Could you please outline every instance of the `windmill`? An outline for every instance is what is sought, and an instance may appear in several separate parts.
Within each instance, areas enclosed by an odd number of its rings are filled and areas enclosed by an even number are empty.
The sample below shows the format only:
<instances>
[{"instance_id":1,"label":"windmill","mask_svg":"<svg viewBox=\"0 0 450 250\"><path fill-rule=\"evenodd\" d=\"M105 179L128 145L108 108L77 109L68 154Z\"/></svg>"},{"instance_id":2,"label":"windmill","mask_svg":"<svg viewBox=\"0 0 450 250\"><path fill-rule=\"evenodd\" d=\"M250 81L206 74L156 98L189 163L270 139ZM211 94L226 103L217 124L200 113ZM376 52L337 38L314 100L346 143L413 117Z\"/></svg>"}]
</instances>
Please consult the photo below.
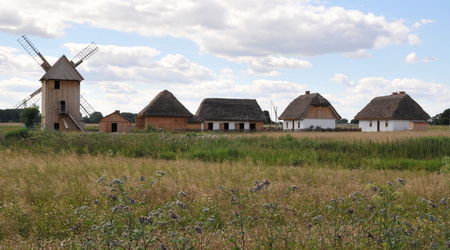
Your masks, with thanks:
<instances>
[{"instance_id":1,"label":"windmill","mask_svg":"<svg viewBox=\"0 0 450 250\"><path fill-rule=\"evenodd\" d=\"M271 105L275 115L275 123L277 127L278 125L278 121L277 108L279 108L275 106L273 102L274 101L271 101Z\"/></svg>"},{"instance_id":2,"label":"windmill","mask_svg":"<svg viewBox=\"0 0 450 250\"><path fill-rule=\"evenodd\" d=\"M92 107L80 94L80 82L84 79L75 68L99 50L94 41L69 61L65 55L61 56L54 65L50 65L38 50L24 34L18 41L22 46L40 66L44 69L45 73L40 80L43 86L37 90L13 107L16 109L26 107L27 104L34 103L42 99L42 104L41 108L42 114L42 123L45 128L53 128L57 130L65 130L70 131L83 130L83 125L81 121L81 111L85 116L89 116L95 111ZM64 127L60 126L64 123Z\"/></svg>"}]
</instances>

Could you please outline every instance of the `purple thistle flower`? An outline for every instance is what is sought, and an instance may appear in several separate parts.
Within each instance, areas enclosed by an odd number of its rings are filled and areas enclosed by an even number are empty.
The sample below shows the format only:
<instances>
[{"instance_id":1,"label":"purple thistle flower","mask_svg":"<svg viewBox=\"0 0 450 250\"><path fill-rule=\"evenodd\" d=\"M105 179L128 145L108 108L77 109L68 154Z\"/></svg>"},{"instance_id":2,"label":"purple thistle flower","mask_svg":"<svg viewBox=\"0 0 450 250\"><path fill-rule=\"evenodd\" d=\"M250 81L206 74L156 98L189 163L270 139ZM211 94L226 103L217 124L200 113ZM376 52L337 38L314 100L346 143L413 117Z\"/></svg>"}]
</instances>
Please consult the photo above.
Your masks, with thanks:
<instances>
[{"instance_id":1,"label":"purple thistle flower","mask_svg":"<svg viewBox=\"0 0 450 250\"><path fill-rule=\"evenodd\" d=\"M145 177L141 175L139 178L140 181L144 181L145 179Z\"/></svg>"},{"instance_id":2,"label":"purple thistle flower","mask_svg":"<svg viewBox=\"0 0 450 250\"><path fill-rule=\"evenodd\" d=\"M193 229L198 233L202 233L202 228L197 226Z\"/></svg>"}]
</instances>

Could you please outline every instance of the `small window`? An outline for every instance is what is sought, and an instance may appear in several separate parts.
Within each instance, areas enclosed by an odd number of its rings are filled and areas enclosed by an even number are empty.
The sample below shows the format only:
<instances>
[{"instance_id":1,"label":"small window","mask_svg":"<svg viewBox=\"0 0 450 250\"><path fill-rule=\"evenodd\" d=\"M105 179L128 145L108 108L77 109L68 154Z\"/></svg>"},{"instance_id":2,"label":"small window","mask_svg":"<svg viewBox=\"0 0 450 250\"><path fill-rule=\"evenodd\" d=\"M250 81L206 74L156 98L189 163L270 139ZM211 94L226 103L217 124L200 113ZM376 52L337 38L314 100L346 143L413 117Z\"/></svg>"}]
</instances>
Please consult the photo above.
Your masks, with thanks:
<instances>
[{"instance_id":1,"label":"small window","mask_svg":"<svg viewBox=\"0 0 450 250\"><path fill-rule=\"evenodd\" d=\"M60 89L60 81L54 81L54 89Z\"/></svg>"},{"instance_id":2,"label":"small window","mask_svg":"<svg viewBox=\"0 0 450 250\"><path fill-rule=\"evenodd\" d=\"M388 127L388 121L385 122L385 127Z\"/></svg>"},{"instance_id":3,"label":"small window","mask_svg":"<svg viewBox=\"0 0 450 250\"><path fill-rule=\"evenodd\" d=\"M286 128L289 128L289 125L288 127L289 123L287 121L286 124Z\"/></svg>"},{"instance_id":4,"label":"small window","mask_svg":"<svg viewBox=\"0 0 450 250\"><path fill-rule=\"evenodd\" d=\"M369 127L372 127L372 121L369 122Z\"/></svg>"},{"instance_id":5,"label":"small window","mask_svg":"<svg viewBox=\"0 0 450 250\"><path fill-rule=\"evenodd\" d=\"M59 123L54 123L54 129L58 131L59 129Z\"/></svg>"},{"instance_id":6,"label":"small window","mask_svg":"<svg viewBox=\"0 0 450 250\"><path fill-rule=\"evenodd\" d=\"M300 122L298 122L298 128L300 128Z\"/></svg>"}]
</instances>

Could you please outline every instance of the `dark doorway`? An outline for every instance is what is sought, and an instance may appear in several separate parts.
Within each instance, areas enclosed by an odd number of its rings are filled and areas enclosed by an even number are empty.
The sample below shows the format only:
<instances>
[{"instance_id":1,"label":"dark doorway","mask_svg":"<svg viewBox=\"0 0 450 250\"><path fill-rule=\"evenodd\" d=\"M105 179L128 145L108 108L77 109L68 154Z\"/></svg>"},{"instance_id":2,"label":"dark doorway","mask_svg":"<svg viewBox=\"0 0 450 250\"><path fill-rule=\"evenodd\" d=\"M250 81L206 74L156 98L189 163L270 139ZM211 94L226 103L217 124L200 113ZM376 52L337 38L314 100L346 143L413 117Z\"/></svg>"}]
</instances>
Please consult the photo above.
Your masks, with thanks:
<instances>
[{"instance_id":1,"label":"dark doorway","mask_svg":"<svg viewBox=\"0 0 450 250\"><path fill-rule=\"evenodd\" d=\"M213 123L208 123L208 130L213 130Z\"/></svg>"},{"instance_id":2,"label":"dark doorway","mask_svg":"<svg viewBox=\"0 0 450 250\"><path fill-rule=\"evenodd\" d=\"M256 124L254 123L250 123L250 130L252 131L256 130Z\"/></svg>"},{"instance_id":3,"label":"dark doorway","mask_svg":"<svg viewBox=\"0 0 450 250\"><path fill-rule=\"evenodd\" d=\"M224 123L224 130L229 130L229 123Z\"/></svg>"},{"instance_id":4,"label":"dark doorway","mask_svg":"<svg viewBox=\"0 0 450 250\"><path fill-rule=\"evenodd\" d=\"M116 123L112 123L111 126L111 132L114 133L114 132L118 132L118 124Z\"/></svg>"},{"instance_id":5,"label":"dark doorway","mask_svg":"<svg viewBox=\"0 0 450 250\"><path fill-rule=\"evenodd\" d=\"M239 123L239 128L240 130L244 130L245 128L245 123Z\"/></svg>"},{"instance_id":6,"label":"dark doorway","mask_svg":"<svg viewBox=\"0 0 450 250\"><path fill-rule=\"evenodd\" d=\"M380 130L380 121L377 121L377 132L381 131Z\"/></svg>"},{"instance_id":7,"label":"dark doorway","mask_svg":"<svg viewBox=\"0 0 450 250\"><path fill-rule=\"evenodd\" d=\"M54 123L54 129L58 131L60 129L59 124L60 123Z\"/></svg>"},{"instance_id":8,"label":"dark doorway","mask_svg":"<svg viewBox=\"0 0 450 250\"><path fill-rule=\"evenodd\" d=\"M54 89L60 89L60 81L55 81L54 84Z\"/></svg>"}]
</instances>

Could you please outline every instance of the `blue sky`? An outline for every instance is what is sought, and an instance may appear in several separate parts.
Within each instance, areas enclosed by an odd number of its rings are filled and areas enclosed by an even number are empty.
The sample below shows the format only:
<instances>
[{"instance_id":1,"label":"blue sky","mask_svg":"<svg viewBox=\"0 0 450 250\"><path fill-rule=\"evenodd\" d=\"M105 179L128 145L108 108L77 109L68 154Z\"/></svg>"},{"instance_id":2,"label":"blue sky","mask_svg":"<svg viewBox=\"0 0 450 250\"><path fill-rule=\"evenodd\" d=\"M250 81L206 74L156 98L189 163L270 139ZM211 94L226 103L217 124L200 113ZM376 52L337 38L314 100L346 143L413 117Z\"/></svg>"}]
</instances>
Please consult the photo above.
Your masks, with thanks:
<instances>
[{"instance_id":1,"label":"blue sky","mask_svg":"<svg viewBox=\"0 0 450 250\"><path fill-rule=\"evenodd\" d=\"M16 40L24 33L51 64L64 54L70 59L94 40L100 50L77 68L84 78L81 88L82 94L95 109L106 115L116 110L138 113L162 90L168 89L194 114L203 99L215 97L256 99L263 110L272 110L271 103L277 106L278 116L291 101L308 90L326 97L343 118L352 119L372 98L404 90L432 116L450 107L450 78L446 71L449 65L448 34L450 1L438 0L425 1L421 0L332 0L328 1L300 0L273 1L269 0L135 0L57 1L3 0L0 12L0 109L11 108L39 87L43 70L27 53Z\"/></svg>"}]
</instances>

